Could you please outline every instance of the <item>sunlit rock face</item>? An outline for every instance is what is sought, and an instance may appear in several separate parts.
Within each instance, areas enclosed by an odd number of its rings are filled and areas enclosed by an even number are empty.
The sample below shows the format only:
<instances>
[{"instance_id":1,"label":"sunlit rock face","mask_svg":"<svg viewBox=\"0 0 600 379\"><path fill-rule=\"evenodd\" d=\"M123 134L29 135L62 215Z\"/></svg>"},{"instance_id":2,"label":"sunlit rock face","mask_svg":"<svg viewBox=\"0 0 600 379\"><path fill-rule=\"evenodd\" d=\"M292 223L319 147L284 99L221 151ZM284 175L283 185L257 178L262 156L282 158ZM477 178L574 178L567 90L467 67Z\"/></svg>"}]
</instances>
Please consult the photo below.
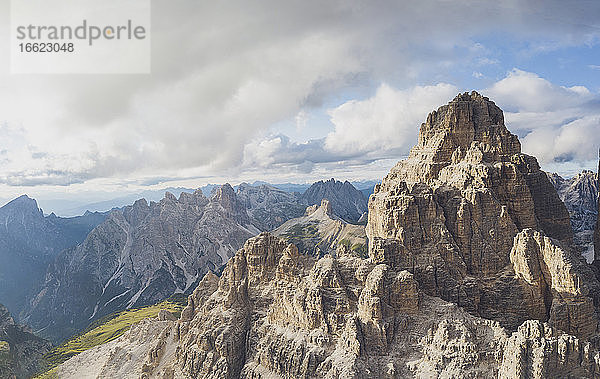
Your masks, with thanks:
<instances>
[{"instance_id":1,"label":"sunlit rock face","mask_svg":"<svg viewBox=\"0 0 600 379\"><path fill-rule=\"evenodd\" d=\"M591 311L599 284L577 279L577 275L588 278L593 276L587 266L569 252L572 234L568 212L545 173L541 171L535 158L521 153L518 139L505 128L502 111L490 100L476 93L459 95L447 105L430 114L421 128L418 144L412 149L408 158L398 163L371 196L367 229L373 259L379 257L380 245L387 245L389 260L399 268L410 269L425 292L456 303L473 314L499 321L503 326L513 329L528 319L553 320L551 309L558 310L564 296L574 297ZM579 332L586 337L595 331L595 314L592 310L587 326ZM532 260L536 268L523 276L519 270ZM554 265L572 267L568 274L547 268ZM556 287L558 282L576 281L578 286ZM525 241L530 239L544 242L541 247Z\"/></svg>"}]
</instances>

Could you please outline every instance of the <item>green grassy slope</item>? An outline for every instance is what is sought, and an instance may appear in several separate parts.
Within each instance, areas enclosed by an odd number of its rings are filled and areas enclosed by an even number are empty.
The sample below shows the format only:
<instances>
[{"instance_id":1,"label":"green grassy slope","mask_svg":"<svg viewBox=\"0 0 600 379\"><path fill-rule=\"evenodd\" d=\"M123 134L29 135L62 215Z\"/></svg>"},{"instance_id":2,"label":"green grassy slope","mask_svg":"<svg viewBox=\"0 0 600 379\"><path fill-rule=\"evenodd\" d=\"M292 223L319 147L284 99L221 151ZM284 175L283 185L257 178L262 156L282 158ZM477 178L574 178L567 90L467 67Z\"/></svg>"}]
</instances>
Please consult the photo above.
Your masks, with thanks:
<instances>
[{"instance_id":1,"label":"green grassy slope","mask_svg":"<svg viewBox=\"0 0 600 379\"><path fill-rule=\"evenodd\" d=\"M164 309L172 313L178 318L187 301L187 297L182 295L174 295L174 296L160 303L150 306L126 310L114 313L98 320L94 322L85 330L81 333L72 337L57 347L52 350L45 356L46 366L46 373L34 377L37 379L44 379L57 377L55 367L64 362L73 356L94 347L111 341L117 338L126 332L130 327L146 318L156 317L160 310Z\"/></svg>"}]
</instances>

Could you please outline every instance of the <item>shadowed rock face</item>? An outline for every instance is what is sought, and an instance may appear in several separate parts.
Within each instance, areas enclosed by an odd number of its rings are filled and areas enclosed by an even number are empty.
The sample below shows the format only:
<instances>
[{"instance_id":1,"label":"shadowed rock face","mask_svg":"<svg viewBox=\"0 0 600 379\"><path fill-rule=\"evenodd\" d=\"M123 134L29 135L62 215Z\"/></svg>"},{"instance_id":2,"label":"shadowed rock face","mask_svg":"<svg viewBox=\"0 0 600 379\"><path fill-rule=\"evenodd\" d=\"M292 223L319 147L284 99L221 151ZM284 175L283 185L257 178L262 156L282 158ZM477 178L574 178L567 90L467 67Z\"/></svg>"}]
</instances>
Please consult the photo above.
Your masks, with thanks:
<instances>
[{"instance_id":1,"label":"shadowed rock face","mask_svg":"<svg viewBox=\"0 0 600 379\"><path fill-rule=\"evenodd\" d=\"M236 194L239 200L245 207L250 217L254 220L257 227L262 230L267 231L273 230L288 220L294 218L302 216L304 212L305 206L301 204L297 194L287 192L269 185L252 186L242 182L238 187Z\"/></svg>"},{"instance_id":2,"label":"shadowed rock face","mask_svg":"<svg viewBox=\"0 0 600 379\"><path fill-rule=\"evenodd\" d=\"M45 216L35 200L24 195L17 198L0 208L0 302L6 304L17 317L25 305L25 298L30 295L43 279L45 271L48 265L62 250L76 245L84 240L86 235L96 226L105 219L106 214L88 212L82 216L67 218L58 217L53 214Z\"/></svg>"},{"instance_id":3,"label":"shadowed rock face","mask_svg":"<svg viewBox=\"0 0 600 379\"><path fill-rule=\"evenodd\" d=\"M314 183L301 195L300 200L303 204L310 206L315 205L319 205L323 199L327 199L331 205L333 213L347 222L356 223L367 210L367 200L361 192L355 188L352 184L347 181L343 182L337 181L333 178L326 181L319 181Z\"/></svg>"},{"instance_id":4,"label":"shadowed rock face","mask_svg":"<svg viewBox=\"0 0 600 379\"><path fill-rule=\"evenodd\" d=\"M567 211L533 157L521 154L517 139L505 129L501 111L487 99L475 93L461 95L431 115L421 129L421 138L408 159L399 163L377 188L369 203L369 258L362 258L342 248L319 259L299 253L296 247L266 232L250 239L229 261L220 278L208 272L191 296L179 320L157 338L156 348L150 349L144 364L140 359L134 368L147 377L200 378L384 378L431 377L502 378L593 377L600 375L600 358L595 341L597 327L596 308L598 281L580 256L569 249L571 236ZM114 356L97 350L83 353L78 361L103 357L102 367L116 367L110 374L117 377L121 366ZM121 354L138 350L133 331L117 340ZM76 363L67 361L59 373L74 373Z\"/></svg>"},{"instance_id":5,"label":"shadowed rock face","mask_svg":"<svg viewBox=\"0 0 600 379\"><path fill-rule=\"evenodd\" d=\"M31 330L26 326L16 324L9 311L4 305L0 304L0 378L28 378L41 369L43 363L42 359L45 354L49 352L52 347L51 343L34 335Z\"/></svg>"},{"instance_id":6,"label":"shadowed rock face","mask_svg":"<svg viewBox=\"0 0 600 379\"><path fill-rule=\"evenodd\" d=\"M594 260L594 231L598 215L598 178L597 174L591 171L585 170L570 179L565 179L556 174L548 174L548 176L568 210L571 218L571 226L574 233L574 243L576 248L586 259L589 264Z\"/></svg>"}]
</instances>

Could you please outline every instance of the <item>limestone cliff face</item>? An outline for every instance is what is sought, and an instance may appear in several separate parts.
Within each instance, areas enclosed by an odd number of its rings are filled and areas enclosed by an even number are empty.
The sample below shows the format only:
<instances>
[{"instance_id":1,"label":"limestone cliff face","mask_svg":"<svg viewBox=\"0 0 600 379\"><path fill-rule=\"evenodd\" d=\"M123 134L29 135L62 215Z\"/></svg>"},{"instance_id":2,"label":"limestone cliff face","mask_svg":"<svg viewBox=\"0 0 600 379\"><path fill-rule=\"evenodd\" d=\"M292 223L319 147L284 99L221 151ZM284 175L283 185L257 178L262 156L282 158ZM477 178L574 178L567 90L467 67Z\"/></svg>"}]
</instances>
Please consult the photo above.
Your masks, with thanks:
<instances>
[{"instance_id":1,"label":"limestone cliff face","mask_svg":"<svg viewBox=\"0 0 600 379\"><path fill-rule=\"evenodd\" d=\"M526 282L526 286L530 291L530 302L532 315L539 315L543 317L529 317L533 319L545 319L544 315L549 314L549 322L559 329L574 335L585 337L589 337L595 334L597 326L597 317L593 299L589 294L598 292L598 285L589 269L580 259L576 259L564 249L555 244L552 240L541 233L527 228L517 235L510 257L513 268L517 276Z\"/></svg>"},{"instance_id":2,"label":"limestone cliff face","mask_svg":"<svg viewBox=\"0 0 600 379\"><path fill-rule=\"evenodd\" d=\"M409 377L492 378L600 377L597 329L598 280L579 254L572 252L569 214L534 158L521 154L518 139L505 128L501 111L487 99L475 93L462 95L430 115L422 126L419 142L407 160L398 163L370 198L368 223L369 245L368 259L343 248L319 258L299 253L296 246L265 232L251 239L229 261L220 278L208 272L191 296L179 320L156 336L156 347L149 350L145 364L137 360L144 377L183 378L405 378ZM135 341L127 344L124 336L114 342L121 345L121 356L136 349ZM95 348L78 357L90 361L99 355ZM119 367L109 356L103 367ZM77 366L68 360L62 368Z\"/></svg>"},{"instance_id":3,"label":"limestone cliff face","mask_svg":"<svg viewBox=\"0 0 600 379\"><path fill-rule=\"evenodd\" d=\"M591 342L583 342L570 335L558 333L547 325L536 321L530 320L521 325L506 342L502 359L498 374L498 379L525 378L595 378L600 377L600 357Z\"/></svg>"},{"instance_id":4,"label":"limestone cliff face","mask_svg":"<svg viewBox=\"0 0 600 379\"><path fill-rule=\"evenodd\" d=\"M573 279L565 277L558 271L531 271L529 281L517 272L521 260L511 261L511 252L523 242L518 236L525 230L536 230L543 235L549 250L563 252L553 257L559 260L579 260L558 245L569 246L573 241L568 212L545 173L541 171L535 158L521 153L518 139L505 128L502 112L495 104L477 93L457 95L449 104L431 113L421 128L418 144L412 149L408 158L398 163L376 188L370 200L367 230L374 258L384 245L388 256L396 258L395 267L410 269L426 293L457 303L473 314L497 320L504 326L514 329L527 319L552 320L549 309L562 298L557 291L546 290L546 283ZM577 292L571 288L569 293L593 309L589 292ZM591 277L591 272L584 264L573 266ZM586 337L596 329L593 325L583 333ZM529 256L532 251L528 246L525 250L528 259L539 260ZM595 291L598 285L595 280L591 285Z\"/></svg>"},{"instance_id":5,"label":"limestone cliff face","mask_svg":"<svg viewBox=\"0 0 600 379\"><path fill-rule=\"evenodd\" d=\"M341 253L336 257L329 255L317 260L309 256L299 254L295 246L265 232L249 240L228 263L221 277L208 272L190 298L177 322L159 319L144 322L113 342L92 349L72 358L58 368L60 378L78 378L84 373L91 376L146 378L369 378L445 377L494 378L598 377L600 373L600 357L594 343L566 334L541 321L527 321L511 334L497 322L473 316L457 305L425 294L412 273L375 261ZM546 242L534 233L530 236L541 244ZM531 259L518 267L533 267ZM566 281L565 287L575 284Z\"/></svg>"}]
</instances>

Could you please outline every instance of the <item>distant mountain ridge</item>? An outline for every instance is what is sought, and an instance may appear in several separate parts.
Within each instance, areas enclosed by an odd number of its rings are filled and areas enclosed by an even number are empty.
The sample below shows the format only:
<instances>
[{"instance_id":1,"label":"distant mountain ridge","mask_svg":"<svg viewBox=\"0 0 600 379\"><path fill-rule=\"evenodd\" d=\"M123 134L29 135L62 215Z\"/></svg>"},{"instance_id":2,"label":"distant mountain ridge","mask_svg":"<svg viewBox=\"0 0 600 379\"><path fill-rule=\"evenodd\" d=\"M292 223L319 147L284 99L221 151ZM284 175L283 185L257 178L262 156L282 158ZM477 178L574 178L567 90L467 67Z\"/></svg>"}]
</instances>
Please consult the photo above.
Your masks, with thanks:
<instances>
[{"instance_id":1,"label":"distant mountain ridge","mask_svg":"<svg viewBox=\"0 0 600 379\"><path fill-rule=\"evenodd\" d=\"M25 318L30 325L41 330L43 335L57 342L83 328L94 319L121 309L152 304L169 297L175 293L190 293L199 281L208 271L218 271L244 242L259 231L252 223L243 205L238 200L232 187L227 184L221 187L212 198L208 199L199 191L192 193L182 192L179 198L169 193L158 203L139 200L132 205L112 212L107 219L90 233L82 244L62 252L49 267L44 284L37 295L30 299L30 308Z\"/></svg>"},{"instance_id":2,"label":"distant mountain ridge","mask_svg":"<svg viewBox=\"0 0 600 379\"><path fill-rule=\"evenodd\" d=\"M300 203L297 194L287 192L267 184L262 184L258 186L253 186L246 183L241 183L237 188L236 194L241 203L244 205L248 213L256 222L258 228L262 230L273 230L283 223L292 218L301 216L304 212L306 206Z\"/></svg>"},{"instance_id":3,"label":"distant mountain ridge","mask_svg":"<svg viewBox=\"0 0 600 379\"><path fill-rule=\"evenodd\" d=\"M590 264L594 257L593 234L598 212L598 174L588 170L585 170L571 178L566 179L555 173L547 175L570 213L571 226L574 232L574 242L576 247Z\"/></svg>"},{"instance_id":4,"label":"distant mountain ridge","mask_svg":"<svg viewBox=\"0 0 600 379\"><path fill-rule=\"evenodd\" d=\"M168 191L178 197L183 192L193 193L199 188L206 197L210 197L213 190L223 184L207 184L198 188L176 187L168 187L160 189L149 189L125 194L115 193L112 198L107 194L75 198L65 198L62 196L37 198L38 203L46 210L54 213L62 217L72 217L82 215L87 211L94 212L106 212L129 205L139 199L143 198L149 201L160 201ZM267 185L292 194L302 194L314 183L271 183L264 181L255 181L249 184L251 187L259 187L263 185ZM361 180L359 181L349 181L353 186L365 194L367 198L372 192L374 185L379 182L375 180ZM231 185L237 191L240 185Z\"/></svg>"},{"instance_id":5,"label":"distant mountain ridge","mask_svg":"<svg viewBox=\"0 0 600 379\"><path fill-rule=\"evenodd\" d=\"M81 216L70 218L62 218L52 214L45 216L35 200L23 195L11 201L0 208L0 301L6 305L17 315L24 307L24 299L33 289L39 280L43 279L46 267L62 250L80 243L93 228L105 219L106 214L89 212Z\"/></svg>"},{"instance_id":6,"label":"distant mountain ridge","mask_svg":"<svg viewBox=\"0 0 600 379\"><path fill-rule=\"evenodd\" d=\"M100 200L91 202L81 201L75 201L67 199L49 199L40 201L41 204L45 204L45 208L51 209L58 214L67 217L71 217L83 214L87 211L94 212L108 212L114 209L123 207L131 204L137 200L143 198L149 201L158 201L163 198L167 191L178 197L182 192L194 193L195 189L180 187L169 187L159 190L148 190L117 196L111 199Z\"/></svg>"},{"instance_id":7,"label":"distant mountain ridge","mask_svg":"<svg viewBox=\"0 0 600 379\"><path fill-rule=\"evenodd\" d=\"M368 211L368 207L367 200L362 192L358 190L348 181L341 182L332 178L326 181L320 181L316 182L303 193L300 197L300 201L307 205L319 205L323 199L327 199L331 205L332 212L336 215L348 222L355 223L359 220L364 213Z\"/></svg>"},{"instance_id":8,"label":"distant mountain ridge","mask_svg":"<svg viewBox=\"0 0 600 379\"><path fill-rule=\"evenodd\" d=\"M6 209L14 209L12 219L35 219L43 225L60 225L68 230L75 228L76 235L46 252L31 282L24 286L25 281L15 276L5 288L27 287L27 291L17 292L23 301L16 307L19 317L55 343L83 328L94 319L117 310L154 303L177 293L189 293L207 271L218 272L236 250L250 237L262 231L273 230L288 220L302 216L311 201L320 204L325 196L332 198L332 219L344 218L356 220L366 209L366 199L351 183L333 180L315 182L303 195L296 192L291 193L267 184L255 186L243 183L234 188L228 184L217 187L211 186L212 198L207 198L204 194L208 188L202 188L191 193L182 189L178 197L169 192L158 202L140 199L130 205L111 211L109 215L89 212L82 216L66 220L51 214L45 217L34 200L24 196L6 205ZM20 268L24 272L31 263L32 258L8 262L4 267ZM31 233L41 237L45 235L44 227L35 227ZM46 246L51 237L45 237L39 245ZM62 235L51 228L48 233L57 236ZM16 230L11 230L10 235L19 235ZM31 244L36 238L29 238Z\"/></svg>"}]
</instances>

